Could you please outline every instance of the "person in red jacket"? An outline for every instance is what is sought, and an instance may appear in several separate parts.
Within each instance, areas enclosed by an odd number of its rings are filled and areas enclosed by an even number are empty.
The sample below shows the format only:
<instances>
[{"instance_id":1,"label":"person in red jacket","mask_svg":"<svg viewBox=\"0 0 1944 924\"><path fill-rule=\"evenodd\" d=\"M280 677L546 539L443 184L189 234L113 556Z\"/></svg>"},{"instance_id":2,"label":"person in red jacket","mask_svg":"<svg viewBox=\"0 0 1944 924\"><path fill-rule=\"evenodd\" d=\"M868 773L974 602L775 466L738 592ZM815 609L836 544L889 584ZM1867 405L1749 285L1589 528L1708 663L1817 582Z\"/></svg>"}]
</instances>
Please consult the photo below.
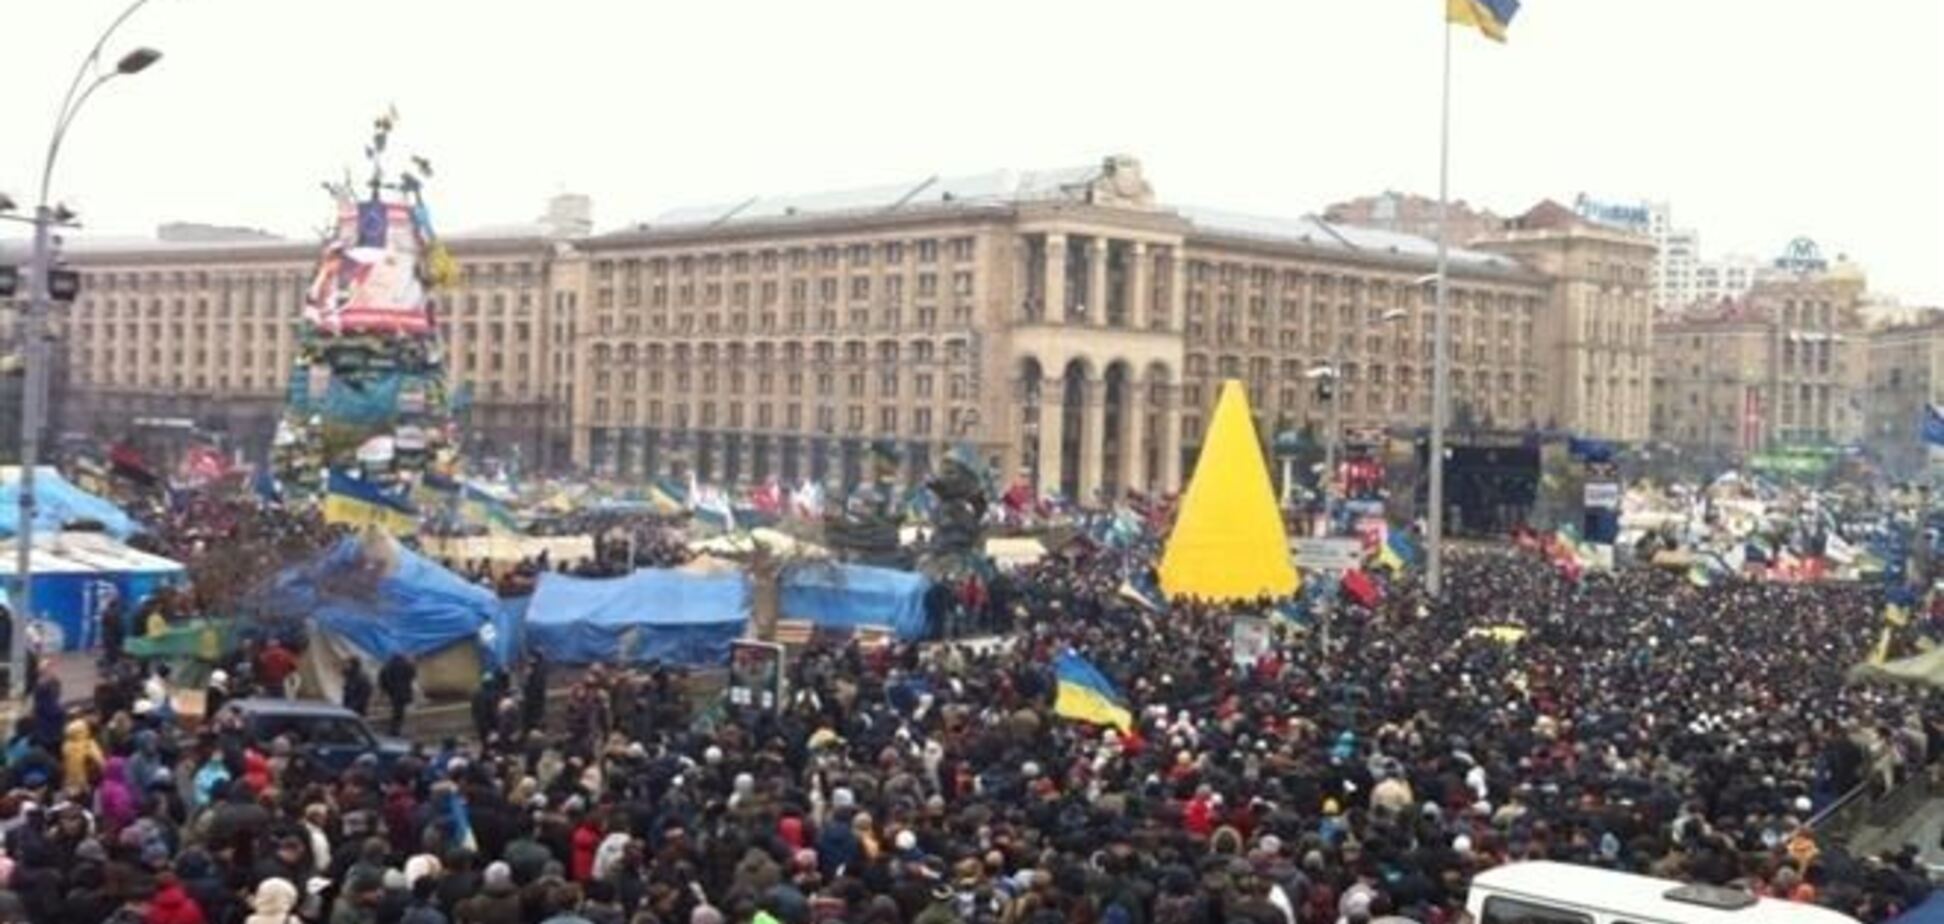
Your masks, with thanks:
<instances>
[{"instance_id":1,"label":"person in red jacket","mask_svg":"<svg viewBox=\"0 0 1944 924\"><path fill-rule=\"evenodd\" d=\"M601 826L592 812L573 831L571 842L572 855L569 870L569 878L575 882L585 882L591 879L595 852L604 835Z\"/></svg>"},{"instance_id":2,"label":"person in red jacket","mask_svg":"<svg viewBox=\"0 0 1944 924\"><path fill-rule=\"evenodd\" d=\"M150 901L144 924L207 924L203 911L172 873L164 872L158 880L158 889Z\"/></svg>"},{"instance_id":3,"label":"person in red jacket","mask_svg":"<svg viewBox=\"0 0 1944 924\"><path fill-rule=\"evenodd\" d=\"M297 659L278 639L272 638L268 645L258 654L255 668L263 687L262 693L266 696L280 698L285 695L285 680L299 669Z\"/></svg>"}]
</instances>

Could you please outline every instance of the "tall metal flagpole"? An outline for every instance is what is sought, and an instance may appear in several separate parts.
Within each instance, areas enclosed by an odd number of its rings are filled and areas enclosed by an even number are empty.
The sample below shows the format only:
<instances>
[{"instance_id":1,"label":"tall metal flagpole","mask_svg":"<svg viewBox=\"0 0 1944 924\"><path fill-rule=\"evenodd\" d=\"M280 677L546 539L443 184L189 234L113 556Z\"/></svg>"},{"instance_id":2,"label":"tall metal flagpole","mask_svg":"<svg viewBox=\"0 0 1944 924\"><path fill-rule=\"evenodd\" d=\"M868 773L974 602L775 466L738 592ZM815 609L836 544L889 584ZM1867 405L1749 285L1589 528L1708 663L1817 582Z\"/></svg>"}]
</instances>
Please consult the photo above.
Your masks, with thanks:
<instances>
[{"instance_id":1,"label":"tall metal flagpole","mask_svg":"<svg viewBox=\"0 0 1944 924\"><path fill-rule=\"evenodd\" d=\"M1448 299L1448 191L1450 124L1452 27L1448 21L1442 24L1444 32L1436 267L1434 330L1434 373L1430 444L1427 462L1430 468L1426 582L1426 588L1433 597L1440 595L1442 587L1442 545L1445 511L1444 494L1445 423L1449 401Z\"/></svg>"}]
</instances>

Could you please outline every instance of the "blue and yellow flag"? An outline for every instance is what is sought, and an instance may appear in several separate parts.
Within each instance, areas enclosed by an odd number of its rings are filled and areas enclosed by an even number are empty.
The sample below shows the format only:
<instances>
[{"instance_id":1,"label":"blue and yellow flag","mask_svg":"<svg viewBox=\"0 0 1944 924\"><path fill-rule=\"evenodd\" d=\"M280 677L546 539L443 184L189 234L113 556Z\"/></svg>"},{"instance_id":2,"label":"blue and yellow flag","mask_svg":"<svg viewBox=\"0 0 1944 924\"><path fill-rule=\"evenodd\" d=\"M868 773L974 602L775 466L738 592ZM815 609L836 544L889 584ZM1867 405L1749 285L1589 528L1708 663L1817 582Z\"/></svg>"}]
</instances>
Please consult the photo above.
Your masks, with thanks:
<instances>
[{"instance_id":1,"label":"blue and yellow flag","mask_svg":"<svg viewBox=\"0 0 1944 924\"><path fill-rule=\"evenodd\" d=\"M1057 691L1054 707L1058 716L1099 725L1110 725L1124 733L1132 728L1132 715L1110 682L1087 660L1070 650L1060 655L1055 664Z\"/></svg>"},{"instance_id":2,"label":"blue and yellow flag","mask_svg":"<svg viewBox=\"0 0 1944 924\"><path fill-rule=\"evenodd\" d=\"M463 487L459 508L460 518L467 523L485 528L491 534L516 534L520 532L520 524L506 504L490 494L468 483Z\"/></svg>"},{"instance_id":3,"label":"blue and yellow flag","mask_svg":"<svg viewBox=\"0 0 1944 924\"><path fill-rule=\"evenodd\" d=\"M1487 37L1500 42L1506 41L1506 31L1520 7L1520 0L1447 0L1447 22L1476 28Z\"/></svg>"},{"instance_id":4,"label":"blue and yellow flag","mask_svg":"<svg viewBox=\"0 0 1944 924\"><path fill-rule=\"evenodd\" d=\"M374 526L394 535L408 535L417 531L419 515L409 501L374 485L333 470L329 476L327 492L323 504L325 522L363 527Z\"/></svg>"}]
</instances>

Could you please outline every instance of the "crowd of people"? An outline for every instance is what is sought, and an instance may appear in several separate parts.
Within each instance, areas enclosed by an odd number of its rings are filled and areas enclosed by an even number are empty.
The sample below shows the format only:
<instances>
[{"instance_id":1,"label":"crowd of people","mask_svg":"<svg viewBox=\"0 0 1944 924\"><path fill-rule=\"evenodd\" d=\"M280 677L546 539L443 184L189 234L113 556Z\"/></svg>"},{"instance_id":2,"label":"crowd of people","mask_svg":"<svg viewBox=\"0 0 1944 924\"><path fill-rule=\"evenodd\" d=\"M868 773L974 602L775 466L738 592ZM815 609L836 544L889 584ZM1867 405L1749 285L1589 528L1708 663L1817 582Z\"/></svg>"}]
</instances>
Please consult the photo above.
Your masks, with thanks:
<instances>
[{"instance_id":1,"label":"crowd of people","mask_svg":"<svg viewBox=\"0 0 1944 924\"><path fill-rule=\"evenodd\" d=\"M1506 549L1456 556L1441 600L1401 577L1375 606L1340 605L1283 627L1261 659L1236 664L1229 624L1245 608L1180 602L1162 613L1121 592L1127 576L1110 562L1051 558L1019 574L999 601L1015 631L994 644L807 648L791 658L785 700L774 710L692 710L679 671L615 666L585 672L548 714L548 665L490 679L474 706L474 737L426 744L393 763L371 754L339 773L308 759L301 740L256 740L220 715L194 729L111 690L70 718L50 676L6 746L0 920L60 924L589 924L771 922L1186 924L1363 924L1388 915L1437 924L1459 920L1470 875L1499 863L1544 858L1724 885L1882 921L1922 900L1930 888L1913 850L1864 857L1808 826L1811 816L1857 785L1887 786L1927 766L1944 744L1937 701L1927 693L1845 685L1843 669L1867 656L1880 624L1880 592L1852 585L1727 583L1705 588L1644 568L1568 581L1541 560ZM1135 721L1123 729L1076 722L1055 713L1054 656L1071 648L1114 683Z\"/></svg>"}]
</instances>

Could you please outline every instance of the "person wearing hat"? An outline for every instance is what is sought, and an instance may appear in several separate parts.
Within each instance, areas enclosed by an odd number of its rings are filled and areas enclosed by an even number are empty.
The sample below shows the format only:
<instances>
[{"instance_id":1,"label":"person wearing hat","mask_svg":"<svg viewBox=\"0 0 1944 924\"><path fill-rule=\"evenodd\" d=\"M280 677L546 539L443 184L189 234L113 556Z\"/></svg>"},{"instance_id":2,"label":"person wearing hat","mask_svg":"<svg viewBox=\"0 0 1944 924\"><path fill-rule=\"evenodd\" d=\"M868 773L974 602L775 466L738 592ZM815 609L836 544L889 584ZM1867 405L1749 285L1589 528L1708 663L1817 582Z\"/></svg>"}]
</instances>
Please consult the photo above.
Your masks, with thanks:
<instances>
[{"instance_id":1,"label":"person wearing hat","mask_svg":"<svg viewBox=\"0 0 1944 924\"><path fill-rule=\"evenodd\" d=\"M210 924L199 904L189 895L182 882L171 872L165 870L158 875L157 888L146 909L145 924Z\"/></svg>"},{"instance_id":2,"label":"person wearing hat","mask_svg":"<svg viewBox=\"0 0 1944 924\"><path fill-rule=\"evenodd\" d=\"M251 912L245 919L245 924L301 924L294 912L297 904L297 892L295 886L287 880L273 878L260 882L250 899Z\"/></svg>"},{"instance_id":3,"label":"person wearing hat","mask_svg":"<svg viewBox=\"0 0 1944 924\"><path fill-rule=\"evenodd\" d=\"M454 909L454 924L523 924L523 910L511 867L505 861L497 861L488 865L483 874L481 892L460 901Z\"/></svg>"},{"instance_id":4,"label":"person wearing hat","mask_svg":"<svg viewBox=\"0 0 1944 924\"><path fill-rule=\"evenodd\" d=\"M375 924L378 920L378 907L382 897L383 885L382 877L373 875L368 872L361 872L349 876L343 893L334 902L328 924Z\"/></svg>"}]
</instances>

